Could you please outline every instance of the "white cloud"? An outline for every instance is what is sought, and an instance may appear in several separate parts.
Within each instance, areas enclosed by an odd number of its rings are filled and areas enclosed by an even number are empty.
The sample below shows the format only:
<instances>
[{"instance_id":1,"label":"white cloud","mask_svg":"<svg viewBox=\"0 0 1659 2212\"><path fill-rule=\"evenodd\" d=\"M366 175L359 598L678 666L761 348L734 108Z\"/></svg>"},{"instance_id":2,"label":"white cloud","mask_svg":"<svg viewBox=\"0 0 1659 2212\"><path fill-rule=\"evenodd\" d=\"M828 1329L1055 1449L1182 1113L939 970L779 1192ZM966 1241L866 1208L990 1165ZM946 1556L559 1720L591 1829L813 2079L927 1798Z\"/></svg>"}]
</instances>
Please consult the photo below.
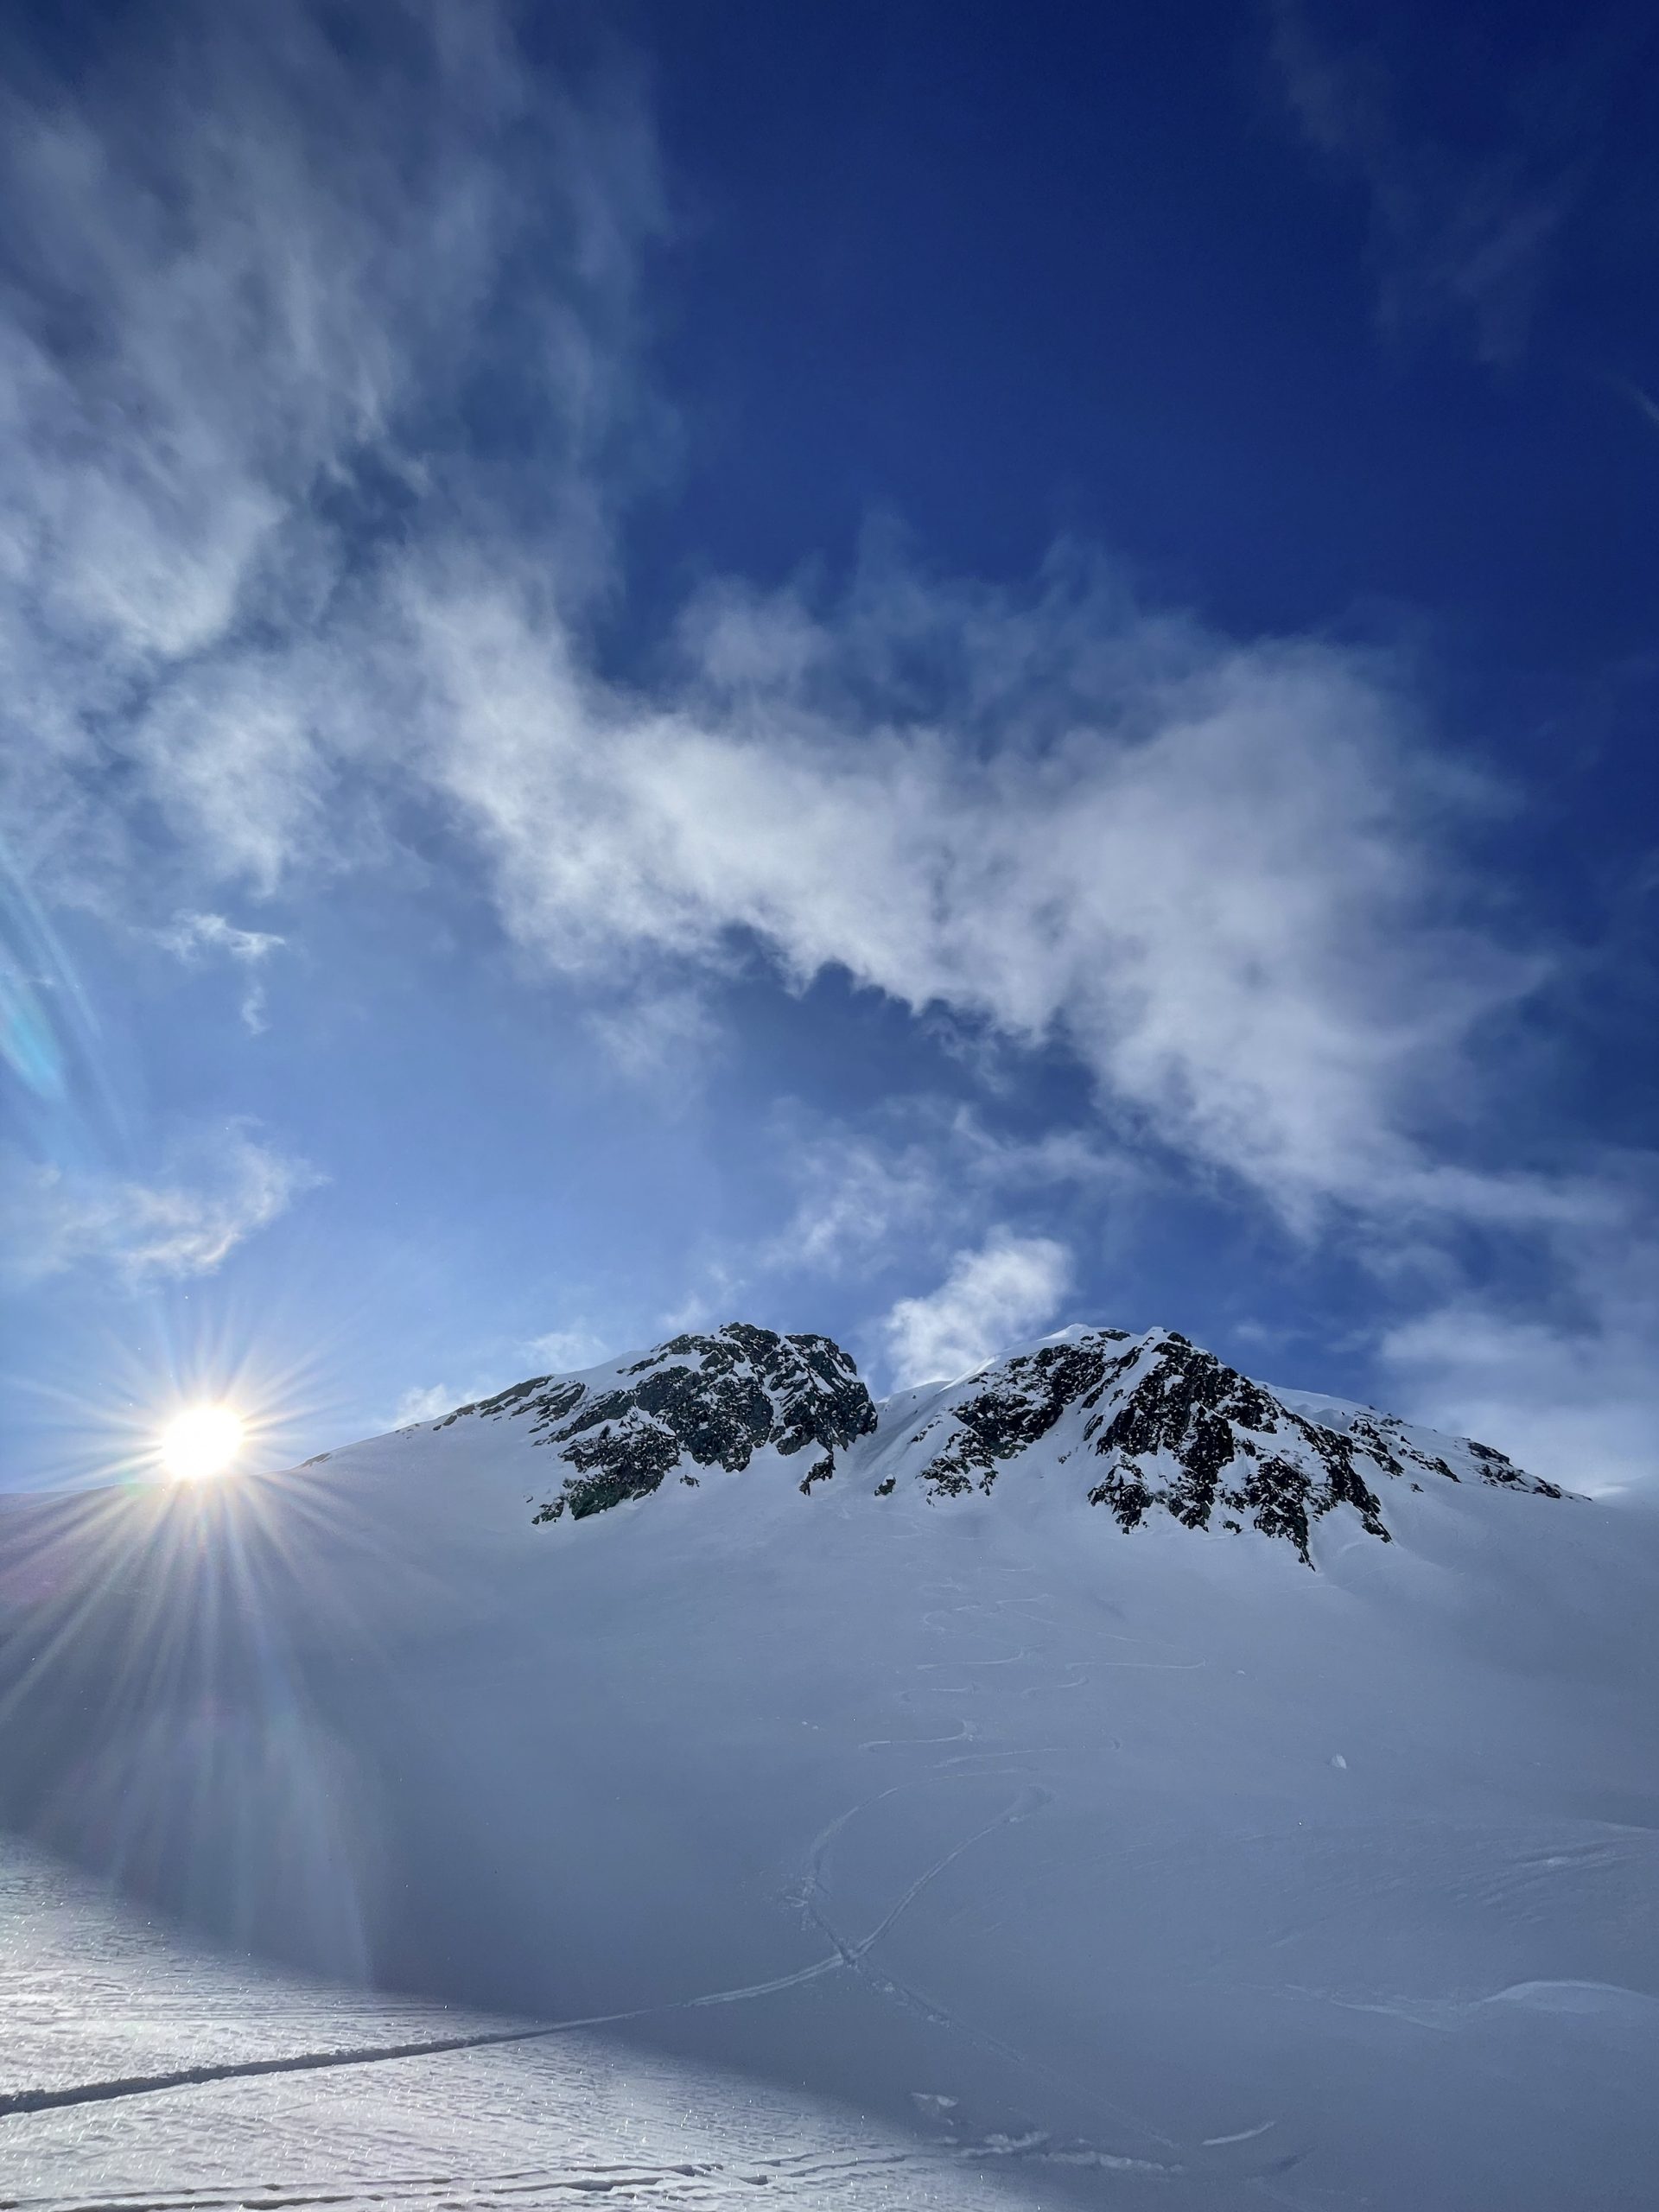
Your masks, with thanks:
<instances>
[{"instance_id":1,"label":"white cloud","mask_svg":"<svg viewBox=\"0 0 1659 2212\"><path fill-rule=\"evenodd\" d=\"M950 1206L950 1193L943 1159L924 1143L895 1147L874 1140L838 1134L818 1137L797 1153L795 1173L805 1188L793 1216L767 1255L776 1265L830 1273L883 1256L905 1233L934 1227Z\"/></svg>"},{"instance_id":2,"label":"white cloud","mask_svg":"<svg viewBox=\"0 0 1659 2212\"><path fill-rule=\"evenodd\" d=\"M886 1319L885 1332L897 1388L968 1373L1052 1317L1071 1280L1071 1262L1065 1247L1052 1239L1020 1237L1001 1230L979 1249L958 1252L945 1280L931 1295L900 1300Z\"/></svg>"},{"instance_id":3,"label":"white cloud","mask_svg":"<svg viewBox=\"0 0 1659 2212\"><path fill-rule=\"evenodd\" d=\"M1099 562L1064 551L1024 590L927 577L876 543L840 599L710 587L680 624L677 672L647 696L597 672L581 618L619 480L615 430L642 410L632 350L640 244L661 221L650 142L625 98L550 90L515 63L494 13L414 7L398 19L416 43L349 66L304 10L215 32L136 134L131 97L18 118L14 181L54 245L9 321L19 499L14 618L64 734L49 802L32 785L24 811L70 851L66 821L110 817L111 753L209 878L266 889L289 869L376 857L405 822L483 865L510 931L548 965L630 993L605 1020L623 1058L673 1065L698 1046L700 982L760 957L794 988L835 968L930 1019L939 1013L1020 1046L1060 1044L1092 1070L1104 1106L1150 1139L1243 1179L1305 1228L1326 1204L1431 1210L1435 1117L1470 1106L1476 1033L1540 972L1469 919L1452 832L1476 794L1431 768L1394 668L1321 641L1231 641L1184 617L1143 608ZM530 526L500 475L432 441L486 324L496 365L529 335L553 524ZM105 342L71 359L49 354L40 302L73 296ZM544 149L531 193L514 164L530 143Z\"/></svg>"},{"instance_id":4,"label":"white cloud","mask_svg":"<svg viewBox=\"0 0 1659 2212\"><path fill-rule=\"evenodd\" d=\"M244 968L257 970L272 953L283 948L287 941L280 935L239 928L218 913L181 912L168 928L156 932L157 942L188 963L208 950L218 950ZM267 1026L264 1017L265 996L263 979L253 974L245 988L240 1007L241 1019L251 1034L260 1034Z\"/></svg>"},{"instance_id":5,"label":"white cloud","mask_svg":"<svg viewBox=\"0 0 1659 2212\"><path fill-rule=\"evenodd\" d=\"M590 1367L605 1357L607 1347L586 1327L575 1326L524 1340L498 1359L491 1358L489 1372L475 1376L468 1388L456 1392L445 1382L410 1388L400 1399L385 1424L390 1430L435 1421L461 1405L479 1402L538 1372L567 1373Z\"/></svg>"},{"instance_id":6,"label":"white cloud","mask_svg":"<svg viewBox=\"0 0 1659 2212\"><path fill-rule=\"evenodd\" d=\"M224 665L188 668L158 689L131 735L131 751L162 811L188 848L195 849L213 879L243 880L262 893L273 890L297 855L325 851L332 834L331 803L339 800L340 764L326 737L327 701L314 689L328 683L327 670L308 671L303 652L276 666L231 657Z\"/></svg>"},{"instance_id":7,"label":"white cloud","mask_svg":"<svg viewBox=\"0 0 1659 2212\"><path fill-rule=\"evenodd\" d=\"M148 1181L103 1174L75 1173L11 1157L0 1165L0 1212L8 1274L24 1285L83 1267L105 1272L130 1285L211 1274L244 1239L276 1219L296 1197L320 1180L312 1169L257 1141L238 1128L217 1141L202 1143L163 1177Z\"/></svg>"},{"instance_id":8,"label":"white cloud","mask_svg":"<svg viewBox=\"0 0 1659 2212\"><path fill-rule=\"evenodd\" d=\"M1062 1038L1155 1138L1243 1176L1299 1218L1323 1198L1430 1202L1413 1127L1465 1096L1471 1033L1536 981L1540 969L1462 922L1448 827L1475 794L1429 769L1385 666L1309 642L1236 646L1185 621L1141 613L1084 563L1059 563L1025 594L866 572L845 603L815 620L797 594L741 606L742 654L729 647L734 599L708 620L679 696L650 706L607 687L582 668L556 618L499 577L446 578L410 595L411 645L427 667L425 773L454 804L493 863L504 916L518 937L563 971L623 977L654 960L725 966L757 946L797 985L835 966L918 1011L941 1005L1029 1045ZM925 706L894 667L931 655Z\"/></svg>"},{"instance_id":9,"label":"white cloud","mask_svg":"<svg viewBox=\"0 0 1659 2212\"><path fill-rule=\"evenodd\" d=\"M609 1347L587 1327L578 1326L555 1331L528 1340L524 1348L525 1357L536 1366L552 1373L576 1372L602 1361Z\"/></svg>"},{"instance_id":10,"label":"white cloud","mask_svg":"<svg viewBox=\"0 0 1659 2212\"><path fill-rule=\"evenodd\" d=\"M642 253L664 224L651 137L626 86L562 85L519 66L496 8L413 0L362 17L350 59L310 10L190 10L67 93L9 100L0 148L17 257L0 300L0 417L10 461L0 521L1 759L13 832L35 880L107 906L155 880L157 821L196 914L303 872L376 864L404 838L442 856L442 880L481 874L512 935L543 964L617 992L607 1034L623 1060L673 1067L697 1048L705 991L748 968L799 989L832 969L996 1051L1061 1050L1087 1068L1115 1149L1166 1150L1255 1192L1306 1234L1340 1222L1384 1269L1496 1225L1559 1254L1609 1203L1605 1182L1449 1165L1502 1141L1503 1019L1546 971L1460 858L1462 825L1491 798L1435 766L1399 664L1320 639L1231 639L1185 616L1142 607L1104 564L1065 549L1024 588L931 576L875 544L843 593L711 587L684 612L673 661L648 691L601 671L588 616L617 575L613 532L626 493L656 466L666 432L639 371ZM1389 118L1377 140L1351 83L1287 50L1306 128L1363 173L1393 251L1471 314L1487 351L1515 342L1554 219L1548 198L1498 168L1398 200L1401 142ZM137 1274L213 1265L264 1205L255 1177L206 1197L187 1183L37 1183L37 1248L50 1268L99 1255ZM957 1228L934 1167L899 1147L846 1157L798 1224L802 1254L826 1267L927 1219L969 1239L995 1204ZM533 426L533 467L467 450L467 380L483 364ZM259 972L251 931L199 941Z\"/></svg>"},{"instance_id":11,"label":"white cloud","mask_svg":"<svg viewBox=\"0 0 1659 2212\"><path fill-rule=\"evenodd\" d=\"M423 1388L413 1388L404 1393L391 1417L388 1426L391 1430L438 1420L462 1402L464 1399L449 1391L446 1385L441 1383Z\"/></svg>"},{"instance_id":12,"label":"white cloud","mask_svg":"<svg viewBox=\"0 0 1659 2212\"><path fill-rule=\"evenodd\" d=\"M683 1098L694 1092L719 1036L719 1027L701 990L667 984L659 988L633 991L588 1016L588 1025L620 1071L637 1082L657 1084L667 1102Z\"/></svg>"},{"instance_id":13,"label":"white cloud","mask_svg":"<svg viewBox=\"0 0 1659 2212\"><path fill-rule=\"evenodd\" d=\"M131 778L215 874L270 886L296 853L335 850L361 830L361 792L334 804L352 735L324 633L359 581L364 551L442 489L462 387L486 327L501 341L495 372L518 377L535 410L543 556L573 598L611 575L598 467L621 481L615 426L645 410L627 363L638 243L661 222L653 147L626 83L592 73L580 87L523 67L494 0L415 0L340 24L320 7L228 10L179 0L126 36L106 24L72 90L15 75L0 113L0 181L16 219L0 308L0 419L10 461L0 512L0 629L19 744L0 747L27 860L92 904L130 826L108 804L112 773Z\"/></svg>"},{"instance_id":14,"label":"white cloud","mask_svg":"<svg viewBox=\"0 0 1659 2212\"><path fill-rule=\"evenodd\" d=\"M256 965L287 942L281 935L246 930L230 924L225 917L215 913L181 912L170 927L157 933L158 942L186 960L207 948L222 950L232 960Z\"/></svg>"},{"instance_id":15,"label":"white cloud","mask_svg":"<svg viewBox=\"0 0 1659 2212\"><path fill-rule=\"evenodd\" d=\"M1088 1129L1058 1128L1030 1139L994 1132L969 1107L926 1096L899 1101L857 1126L821 1122L794 1107L777 1117L776 1131L800 1193L793 1215L762 1256L766 1267L825 1274L871 1271L938 1242L982 1232L988 1217L1012 1202L1064 1191L1126 1202L1146 1187L1144 1164Z\"/></svg>"},{"instance_id":16,"label":"white cloud","mask_svg":"<svg viewBox=\"0 0 1659 2212\"><path fill-rule=\"evenodd\" d=\"M1605 1313L1576 1327L1504 1312L1479 1299L1466 1296L1390 1331L1382 1350L1411 1407L1435 1427L1496 1444L1534 1472L1592 1495L1653 1484L1659 1474L1659 1381L1655 1381L1653 1349L1659 1327L1659 1300L1650 1294L1630 1311Z\"/></svg>"},{"instance_id":17,"label":"white cloud","mask_svg":"<svg viewBox=\"0 0 1659 2212\"><path fill-rule=\"evenodd\" d=\"M747 1276L743 1259L735 1255L709 1256L702 1262L685 1295L647 1322L636 1341L645 1346L666 1337L693 1332L707 1332L740 1316L747 1286Z\"/></svg>"},{"instance_id":18,"label":"white cloud","mask_svg":"<svg viewBox=\"0 0 1659 2212\"><path fill-rule=\"evenodd\" d=\"M1495 1288L1479 1293L1460 1285L1385 1335L1381 1350L1407 1405L1432 1424L1496 1443L1535 1471L1578 1490L1602 1492L1654 1485L1659 1476L1659 1192L1651 1162L1625 1160L1576 1217L1558 1222L1548 1240L1546 1280L1529 1294L1505 1294L1501 1270Z\"/></svg>"}]
</instances>

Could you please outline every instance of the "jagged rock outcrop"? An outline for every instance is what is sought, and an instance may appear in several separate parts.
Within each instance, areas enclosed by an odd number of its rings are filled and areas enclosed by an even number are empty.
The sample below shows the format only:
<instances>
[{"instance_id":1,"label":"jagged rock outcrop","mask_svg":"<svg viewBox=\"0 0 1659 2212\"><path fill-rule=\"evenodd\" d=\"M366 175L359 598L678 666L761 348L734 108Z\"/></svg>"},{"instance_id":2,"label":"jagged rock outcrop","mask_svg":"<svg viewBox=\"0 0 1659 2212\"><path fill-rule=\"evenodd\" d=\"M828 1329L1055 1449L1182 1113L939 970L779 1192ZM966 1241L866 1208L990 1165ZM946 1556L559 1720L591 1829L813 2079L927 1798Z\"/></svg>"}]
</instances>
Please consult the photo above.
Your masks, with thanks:
<instances>
[{"instance_id":1,"label":"jagged rock outcrop","mask_svg":"<svg viewBox=\"0 0 1659 2212\"><path fill-rule=\"evenodd\" d=\"M709 1334L683 1334L638 1359L585 1378L535 1377L491 1399L457 1409L435 1427L470 1416L524 1419L534 1442L552 1448L571 1471L533 1514L537 1522L582 1517L656 1491L671 1473L695 1484L690 1466L742 1471L758 1450L769 1446L787 1457L817 1447L799 1487L804 1491L835 1473L836 1452L876 1427L876 1410L850 1357L825 1336L785 1334L734 1322Z\"/></svg>"},{"instance_id":2,"label":"jagged rock outcrop","mask_svg":"<svg viewBox=\"0 0 1659 2212\"><path fill-rule=\"evenodd\" d=\"M810 1452L797 1487L808 1497L854 1452L879 1498L915 1484L931 1503L989 1492L1009 1465L1071 1479L1128 1532L1161 1514L1192 1529L1242 1533L1247 1528L1289 1544L1311 1566L1311 1531L1329 1513L1345 1508L1373 1538L1390 1541L1382 1501L1391 1482L1478 1482L1560 1498L1560 1489L1526 1475L1490 1446L1440 1436L1367 1409L1306 1401L1301 1409L1173 1332L1076 1328L993 1363L965 1380L874 1405L850 1357L829 1338L731 1323L709 1334L683 1334L649 1353L572 1377L538 1376L444 1417L435 1429L472 1418L524 1421L529 1440L554 1452L563 1471L556 1486L527 1499L537 1523L582 1518L653 1492L671 1477L696 1487L702 1470L743 1471L764 1448L787 1459Z\"/></svg>"},{"instance_id":3,"label":"jagged rock outcrop","mask_svg":"<svg viewBox=\"0 0 1659 2212\"><path fill-rule=\"evenodd\" d=\"M1090 1475L1089 1502L1107 1507L1126 1530L1160 1510L1190 1528L1239 1529L1246 1520L1264 1535L1289 1541L1308 1563L1312 1525L1339 1505L1351 1507L1370 1535L1389 1541L1373 1481L1421 1472L1454 1481L1470 1478L1559 1497L1561 1491L1523 1474L1501 1453L1482 1445L1438 1438L1426 1448L1420 1432L1387 1416L1356 1411L1339 1427L1311 1419L1176 1332L1078 1330L991 1365L948 1395L911 1439L915 1477L935 1499L991 1489L1001 1467L1042 1439L1053 1438L1057 1462L1079 1461Z\"/></svg>"}]
</instances>

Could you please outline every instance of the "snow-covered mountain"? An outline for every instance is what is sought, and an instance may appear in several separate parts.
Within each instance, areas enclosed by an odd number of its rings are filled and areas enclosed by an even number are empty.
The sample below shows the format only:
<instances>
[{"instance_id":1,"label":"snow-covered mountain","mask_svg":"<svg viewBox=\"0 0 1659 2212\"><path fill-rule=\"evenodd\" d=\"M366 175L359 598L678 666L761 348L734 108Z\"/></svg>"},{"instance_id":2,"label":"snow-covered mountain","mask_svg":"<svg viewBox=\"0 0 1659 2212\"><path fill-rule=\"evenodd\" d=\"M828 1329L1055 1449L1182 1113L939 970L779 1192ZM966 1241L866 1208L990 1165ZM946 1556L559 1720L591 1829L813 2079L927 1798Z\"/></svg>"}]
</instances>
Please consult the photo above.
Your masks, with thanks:
<instances>
[{"instance_id":1,"label":"snow-covered mountain","mask_svg":"<svg viewBox=\"0 0 1659 2212\"><path fill-rule=\"evenodd\" d=\"M1338 1506L1349 1507L1368 1535L1389 1540L1376 1485L1400 1480L1474 1481L1560 1499L1561 1489L1527 1476L1492 1446L1422 1430L1368 1409L1324 1406L1316 1418L1171 1332L1074 1327L996 1359L966 1378L874 1403L849 1356L823 1335L785 1335L737 1322L709 1334L683 1334L653 1351L574 1376L536 1377L442 1417L435 1430L468 1421L523 1422L528 1440L548 1449L558 1471L531 1516L537 1523L588 1516L652 1494L671 1477L695 1489L709 1469L741 1473L759 1452L811 1455L798 1485L803 1495L841 1472L843 1484L873 1482L878 1497L914 1483L933 1501L990 1490L1006 1468L1056 1476L1071 1466L1092 1505L1105 1506L1126 1531L1160 1511L1187 1528L1240 1533L1245 1526L1291 1543L1307 1565L1312 1526Z\"/></svg>"},{"instance_id":2,"label":"snow-covered mountain","mask_svg":"<svg viewBox=\"0 0 1659 2212\"><path fill-rule=\"evenodd\" d=\"M1175 2207L1646 2208L1659 2162L1659 1516L1646 1503L1564 1495L1484 1447L1245 1377L1170 1332L1070 1330L960 1379L878 1403L829 1340L734 1325L500 1396L275 1476L0 1503L0 1818L13 1835L74 1862L187 1929L137 1976L99 1950L108 2020L52 1996L54 1953L41 1936L20 1988L35 2024L0 2083L0 2171L30 2204L166 2201L209 2187L227 2202L493 2201L727 2207L765 2185L785 2202ZM245 2001L189 1947L207 1936L355 1988L325 2034L327 1994ZM54 1928L81 1947L86 1910L60 1901Z\"/></svg>"}]
</instances>

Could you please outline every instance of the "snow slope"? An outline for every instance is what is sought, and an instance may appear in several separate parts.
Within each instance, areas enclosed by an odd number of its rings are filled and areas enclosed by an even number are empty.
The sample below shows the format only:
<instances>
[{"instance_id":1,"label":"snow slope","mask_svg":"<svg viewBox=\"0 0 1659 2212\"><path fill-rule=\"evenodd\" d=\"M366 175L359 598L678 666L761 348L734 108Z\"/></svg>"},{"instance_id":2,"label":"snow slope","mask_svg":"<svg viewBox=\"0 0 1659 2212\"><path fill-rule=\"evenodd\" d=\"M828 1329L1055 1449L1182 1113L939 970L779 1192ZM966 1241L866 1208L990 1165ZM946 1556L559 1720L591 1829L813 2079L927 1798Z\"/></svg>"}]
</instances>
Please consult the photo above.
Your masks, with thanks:
<instances>
[{"instance_id":1,"label":"snow slope","mask_svg":"<svg viewBox=\"0 0 1659 2212\"><path fill-rule=\"evenodd\" d=\"M980 2188L1017 2202L1136 2206L1647 2206L1659 2164L1659 1790L1655 1693L1659 1526L1651 1512L1555 1494L1482 1451L1355 1410L1316 1420L1170 1335L1081 1331L876 1409L827 1340L726 1332L563 1379L259 1482L13 1505L0 1514L0 1811L11 1832L105 1873L206 1935L347 1984L498 2018L575 2021L658 2127L678 2080L704 2147L742 2110L778 2156L833 2139L902 2158L887 2202L970 2203ZM481 2069L435 2107L441 2138L473 2094L497 2097L524 2172L551 2171L576 2106L493 2045L361 2069ZM154 2183L80 2164L68 2107L0 2116L0 2159L27 2157L36 2197ZM334 2135L352 2188L364 2168L348 2068L327 2077L338 2110L290 2180L318 2194ZM245 2083L159 2089L107 2108L162 2116L186 2096L206 2131ZM861 2204L863 2182L825 2164L802 2201ZM430 2171L467 2177L465 2146ZM520 2202L569 2202L532 2179Z\"/></svg>"},{"instance_id":2,"label":"snow slope","mask_svg":"<svg viewBox=\"0 0 1659 2212\"><path fill-rule=\"evenodd\" d=\"M311 1981L212 1953L152 1923L41 1853L0 1845L0 2179L7 2204L37 2208L239 2206L491 2204L579 2208L600 2200L616 2212L718 2212L766 2189L767 2204L884 2212L896 2202L947 2212L987 2212L1004 2196L942 2151L715 2070L611 2047L595 2032L564 2031Z\"/></svg>"}]
</instances>

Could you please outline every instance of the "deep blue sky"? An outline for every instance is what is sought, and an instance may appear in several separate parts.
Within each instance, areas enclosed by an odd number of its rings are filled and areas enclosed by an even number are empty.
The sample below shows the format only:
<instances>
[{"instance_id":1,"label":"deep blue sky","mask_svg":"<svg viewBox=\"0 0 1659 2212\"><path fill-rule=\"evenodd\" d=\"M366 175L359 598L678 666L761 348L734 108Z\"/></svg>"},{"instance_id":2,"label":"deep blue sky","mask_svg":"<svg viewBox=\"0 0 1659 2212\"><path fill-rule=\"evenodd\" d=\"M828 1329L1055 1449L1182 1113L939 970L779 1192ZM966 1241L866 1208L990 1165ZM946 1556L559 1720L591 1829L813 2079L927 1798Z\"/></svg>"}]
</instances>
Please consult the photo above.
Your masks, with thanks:
<instances>
[{"instance_id":1,"label":"deep blue sky","mask_svg":"<svg viewBox=\"0 0 1659 2212\"><path fill-rule=\"evenodd\" d=\"M8 1344L10 1483L93 1471L143 1443L179 1394L229 1390L270 1420L264 1456L317 1449L431 1403L734 1314L840 1334L883 1384L1072 1318L1176 1325L1250 1367L1469 1427L1568 1479L1629 1483L1650 1466L1659 1249L1653 1239L1659 399L1656 33L1639 8L1090 7L709 3L595 11L402 10L10 9L1 364L13 458L4 522Z\"/></svg>"}]
</instances>

